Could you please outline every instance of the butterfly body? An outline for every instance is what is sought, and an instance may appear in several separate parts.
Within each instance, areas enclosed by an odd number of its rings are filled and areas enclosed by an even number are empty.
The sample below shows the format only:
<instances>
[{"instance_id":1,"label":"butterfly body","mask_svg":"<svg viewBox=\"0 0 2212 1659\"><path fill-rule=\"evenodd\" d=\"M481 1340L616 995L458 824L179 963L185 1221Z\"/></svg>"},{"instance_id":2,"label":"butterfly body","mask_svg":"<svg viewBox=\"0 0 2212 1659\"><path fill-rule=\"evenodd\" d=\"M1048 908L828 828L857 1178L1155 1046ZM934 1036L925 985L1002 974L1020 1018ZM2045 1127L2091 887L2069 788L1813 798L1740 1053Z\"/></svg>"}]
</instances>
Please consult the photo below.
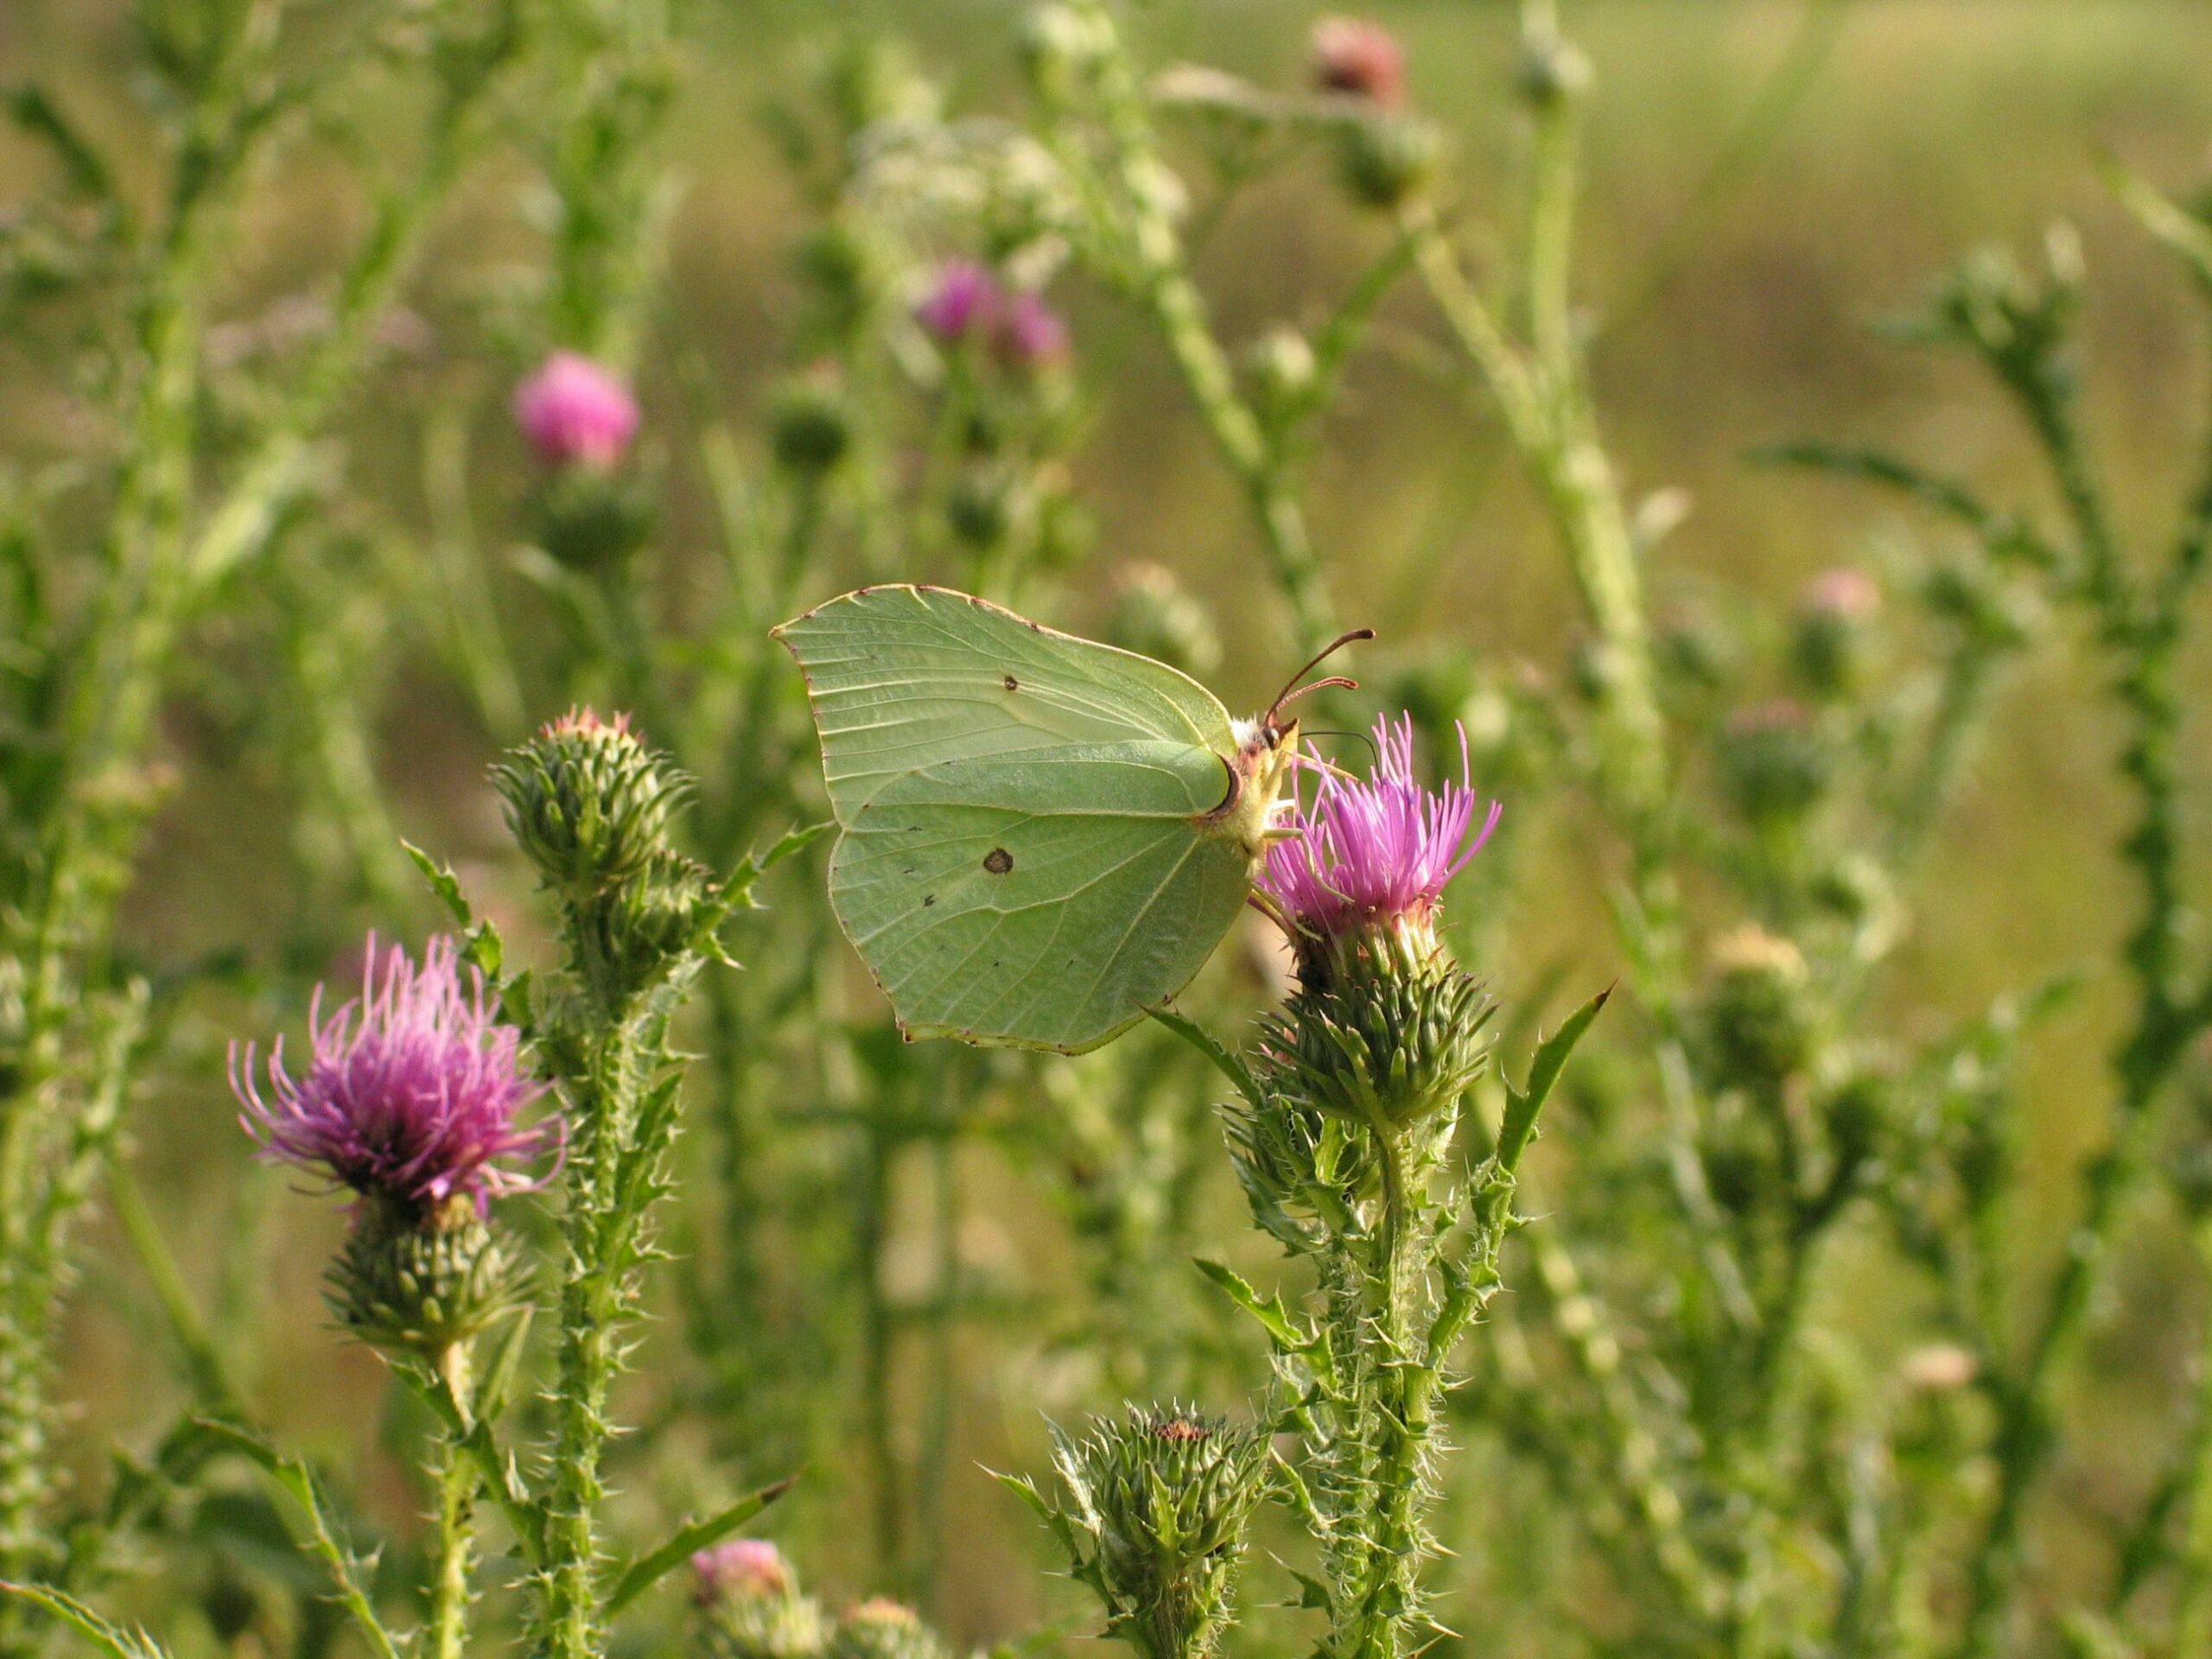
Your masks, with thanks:
<instances>
[{"instance_id":1,"label":"butterfly body","mask_svg":"<svg viewBox=\"0 0 2212 1659\"><path fill-rule=\"evenodd\" d=\"M1297 747L1296 722L1234 721L1211 693L1165 664L1048 629L982 600L939 588L864 588L776 629L804 671L823 748L825 781L842 834L830 861L830 897L840 923L887 994L906 1034L1076 1052L1100 1045L1189 983L1247 899Z\"/></svg>"}]
</instances>

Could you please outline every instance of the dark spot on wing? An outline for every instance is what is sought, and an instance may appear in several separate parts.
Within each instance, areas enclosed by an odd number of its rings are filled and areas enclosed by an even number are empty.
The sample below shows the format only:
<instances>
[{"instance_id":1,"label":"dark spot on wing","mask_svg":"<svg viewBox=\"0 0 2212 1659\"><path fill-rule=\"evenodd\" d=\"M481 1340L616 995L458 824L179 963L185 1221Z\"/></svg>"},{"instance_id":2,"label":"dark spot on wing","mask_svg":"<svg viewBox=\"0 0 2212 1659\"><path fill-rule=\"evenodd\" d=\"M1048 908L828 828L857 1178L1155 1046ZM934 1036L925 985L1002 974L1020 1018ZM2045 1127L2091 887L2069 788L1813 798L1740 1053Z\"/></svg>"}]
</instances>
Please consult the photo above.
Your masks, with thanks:
<instances>
[{"instance_id":1,"label":"dark spot on wing","mask_svg":"<svg viewBox=\"0 0 2212 1659\"><path fill-rule=\"evenodd\" d=\"M923 905L925 908L933 906L936 901L936 896L933 893L924 897Z\"/></svg>"},{"instance_id":2,"label":"dark spot on wing","mask_svg":"<svg viewBox=\"0 0 2212 1659\"><path fill-rule=\"evenodd\" d=\"M1019 690L1019 682L1015 676L1009 674L1004 677L1003 683L1006 690L1011 693Z\"/></svg>"},{"instance_id":3,"label":"dark spot on wing","mask_svg":"<svg viewBox=\"0 0 2212 1659\"><path fill-rule=\"evenodd\" d=\"M1004 874L1012 869L1014 862L1013 857L1009 851L1002 847L997 847L988 853L982 860L982 867L987 872L995 874Z\"/></svg>"}]
</instances>

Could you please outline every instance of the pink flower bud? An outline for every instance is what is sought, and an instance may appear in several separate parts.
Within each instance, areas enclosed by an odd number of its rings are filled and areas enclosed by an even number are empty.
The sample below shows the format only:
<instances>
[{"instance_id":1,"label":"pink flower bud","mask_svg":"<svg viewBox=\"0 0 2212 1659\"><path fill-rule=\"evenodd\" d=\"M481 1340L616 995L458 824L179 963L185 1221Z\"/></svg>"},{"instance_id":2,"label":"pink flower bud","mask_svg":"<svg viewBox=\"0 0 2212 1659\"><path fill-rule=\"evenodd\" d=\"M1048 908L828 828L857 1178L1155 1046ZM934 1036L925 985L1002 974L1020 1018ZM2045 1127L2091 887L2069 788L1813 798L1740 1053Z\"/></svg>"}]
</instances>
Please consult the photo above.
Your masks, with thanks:
<instances>
[{"instance_id":1,"label":"pink flower bud","mask_svg":"<svg viewBox=\"0 0 2212 1659\"><path fill-rule=\"evenodd\" d=\"M993 325L993 345L1001 359L1014 366L1034 369L1057 362L1065 357L1068 349L1068 334L1065 322L1038 294L1021 292L1007 300Z\"/></svg>"},{"instance_id":2,"label":"pink flower bud","mask_svg":"<svg viewBox=\"0 0 2212 1659\"><path fill-rule=\"evenodd\" d=\"M783 1597L793 1588L791 1569L775 1544L765 1540L741 1538L726 1541L692 1554L696 1598L702 1605L753 1597Z\"/></svg>"},{"instance_id":3,"label":"pink flower bud","mask_svg":"<svg viewBox=\"0 0 2212 1659\"><path fill-rule=\"evenodd\" d=\"M518 387L512 409L518 429L542 461L552 467L580 466L600 469L610 468L620 461L636 434L639 410L630 391L610 372L585 357L566 351L554 353L539 371Z\"/></svg>"},{"instance_id":4,"label":"pink flower bud","mask_svg":"<svg viewBox=\"0 0 2212 1659\"><path fill-rule=\"evenodd\" d=\"M1404 102L1405 62L1402 46L1386 29L1365 20L1333 16L1317 22L1311 36L1315 84L1325 91L1365 99L1384 108L1395 107Z\"/></svg>"},{"instance_id":5,"label":"pink flower bud","mask_svg":"<svg viewBox=\"0 0 2212 1659\"><path fill-rule=\"evenodd\" d=\"M953 260L943 264L929 293L914 309L915 319L922 328L941 344L952 344L969 336L972 332L990 327L1004 308L1005 296L995 277L986 267L969 260Z\"/></svg>"},{"instance_id":6,"label":"pink flower bud","mask_svg":"<svg viewBox=\"0 0 2212 1659\"><path fill-rule=\"evenodd\" d=\"M1849 621L1864 621L1872 618L1881 607L1880 587L1866 572L1850 567L1836 567L1819 574L1806 586L1803 602L1808 610Z\"/></svg>"}]
</instances>

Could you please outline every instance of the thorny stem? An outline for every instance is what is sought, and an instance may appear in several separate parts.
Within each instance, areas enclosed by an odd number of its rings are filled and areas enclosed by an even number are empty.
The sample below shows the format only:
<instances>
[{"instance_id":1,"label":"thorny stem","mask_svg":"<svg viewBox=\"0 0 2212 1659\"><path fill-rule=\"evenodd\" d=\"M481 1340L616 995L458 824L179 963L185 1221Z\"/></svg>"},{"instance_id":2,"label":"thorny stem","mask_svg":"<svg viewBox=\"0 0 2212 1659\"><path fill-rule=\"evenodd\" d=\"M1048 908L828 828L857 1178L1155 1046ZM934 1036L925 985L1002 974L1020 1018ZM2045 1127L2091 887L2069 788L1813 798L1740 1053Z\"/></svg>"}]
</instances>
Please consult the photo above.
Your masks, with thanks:
<instances>
[{"instance_id":1,"label":"thorny stem","mask_svg":"<svg viewBox=\"0 0 2212 1659\"><path fill-rule=\"evenodd\" d=\"M478 1477L477 1467L448 1435L442 1437L430 1468L438 1498L433 1537L430 1617L417 1646L427 1659L464 1659L474 1537L474 1510ZM439 1369L454 1401L466 1412L473 1395L469 1348L464 1342L448 1346L439 1357Z\"/></svg>"},{"instance_id":2,"label":"thorny stem","mask_svg":"<svg viewBox=\"0 0 2212 1659\"><path fill-rule=\"evenodd\" d=\"M664 1153L673 1119L644 1110L664 1054L664 1014L617 991L589 919L576 914L568 928L572 963L587 999L576 1016L588 1023L574 1039L580 1063L565 1082L566 1109L573 1130L563 1184L562 1327L550 1463L538 1651L552 1659L596 1659L603 1636L596 1513L605 1494L600 1465L614 1430L607 1413L611 1389L626 1350L621 1335L632 1309L646 1210L656 1194L651 1179L639 1179Z\"/></svg>"},{"instance_id":3,"label":"thorny stem","mask_svg":"<svg viewBox=\"0 0 2212 1659\"><path fill-rule=\"evenodd\" d=\"M1973 1558L1967 1612L1956 1651L1960 1659L1979 1659L2003 1649L2020 1574L2027 1497L2056 1450L2052 1399L2058 1372L2087 1319L2107 1243L2155 1141L2152 1109L2191 1037L2208 1023L2206 993L2187 989L2179 950L2183 931L2177 764L2182 711L2175 673L2190 589L2203 564L2203 517L2193 512L2165 575L2143 595L2121 559L2075 420L2071 384L2063 365L2047 351L2024 363L1990 354L1991 365L2014 397L2040 444L2073 523L2081 597L2091 610L2116 697L2129 720L2118 766L2135 793L2135 827L2120 845L2143 891L2141 907L2123 951L2138 989L2134 1023L2110 1061L2118 1088L2111 1145L2085 1168L2083 1205L2022 1366L2014 1378L1996 1383L1998 1489Z\"/></svg>"}]
</instances>

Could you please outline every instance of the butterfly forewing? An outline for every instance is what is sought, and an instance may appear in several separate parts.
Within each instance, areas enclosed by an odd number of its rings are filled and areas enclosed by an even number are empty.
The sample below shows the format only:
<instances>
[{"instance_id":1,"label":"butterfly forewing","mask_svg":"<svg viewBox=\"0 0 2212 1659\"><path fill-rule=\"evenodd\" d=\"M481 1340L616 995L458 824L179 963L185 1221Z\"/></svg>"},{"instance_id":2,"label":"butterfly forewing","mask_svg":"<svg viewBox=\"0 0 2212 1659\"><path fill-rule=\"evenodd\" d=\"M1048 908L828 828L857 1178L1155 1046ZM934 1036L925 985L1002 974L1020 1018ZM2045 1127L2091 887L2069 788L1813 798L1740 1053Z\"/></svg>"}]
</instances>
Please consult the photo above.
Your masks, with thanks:
<instances>
[{"instance_id":1,"label":"butterfly forewing","mask_svg":"<svg viewBox=\"0 0 2212 1659\"><path fill-rule=\"evenodd\" d=\"M1203 823L1227 791L1235 741L1227 713L1208 691L1162 664L1046 629L982 601L939 589L886 587L836 600L778 630L806 672L841 839L830 865L832 906L910 1033L1077 1052L1103 1042L1187 984L1229 927L1249 890L1249 856Z\"/></svg>"},{"instance_id":2,"label":"butterfly forewing","mask_svg":"<svg viewBox=\"0 0 2212 1659\"><path fill-rule=\"evenodd\" d=\"M1205 689L1161 663L1047 629L984 601L940 588L890 587L864 589L825 604L777 630L805 672L821 740L832 807L842 824L886 784L928 765L986 755L1147 739L1190 744L1226 758L1236 747L1226 710Z\"/></svg>"}]
</instances>

